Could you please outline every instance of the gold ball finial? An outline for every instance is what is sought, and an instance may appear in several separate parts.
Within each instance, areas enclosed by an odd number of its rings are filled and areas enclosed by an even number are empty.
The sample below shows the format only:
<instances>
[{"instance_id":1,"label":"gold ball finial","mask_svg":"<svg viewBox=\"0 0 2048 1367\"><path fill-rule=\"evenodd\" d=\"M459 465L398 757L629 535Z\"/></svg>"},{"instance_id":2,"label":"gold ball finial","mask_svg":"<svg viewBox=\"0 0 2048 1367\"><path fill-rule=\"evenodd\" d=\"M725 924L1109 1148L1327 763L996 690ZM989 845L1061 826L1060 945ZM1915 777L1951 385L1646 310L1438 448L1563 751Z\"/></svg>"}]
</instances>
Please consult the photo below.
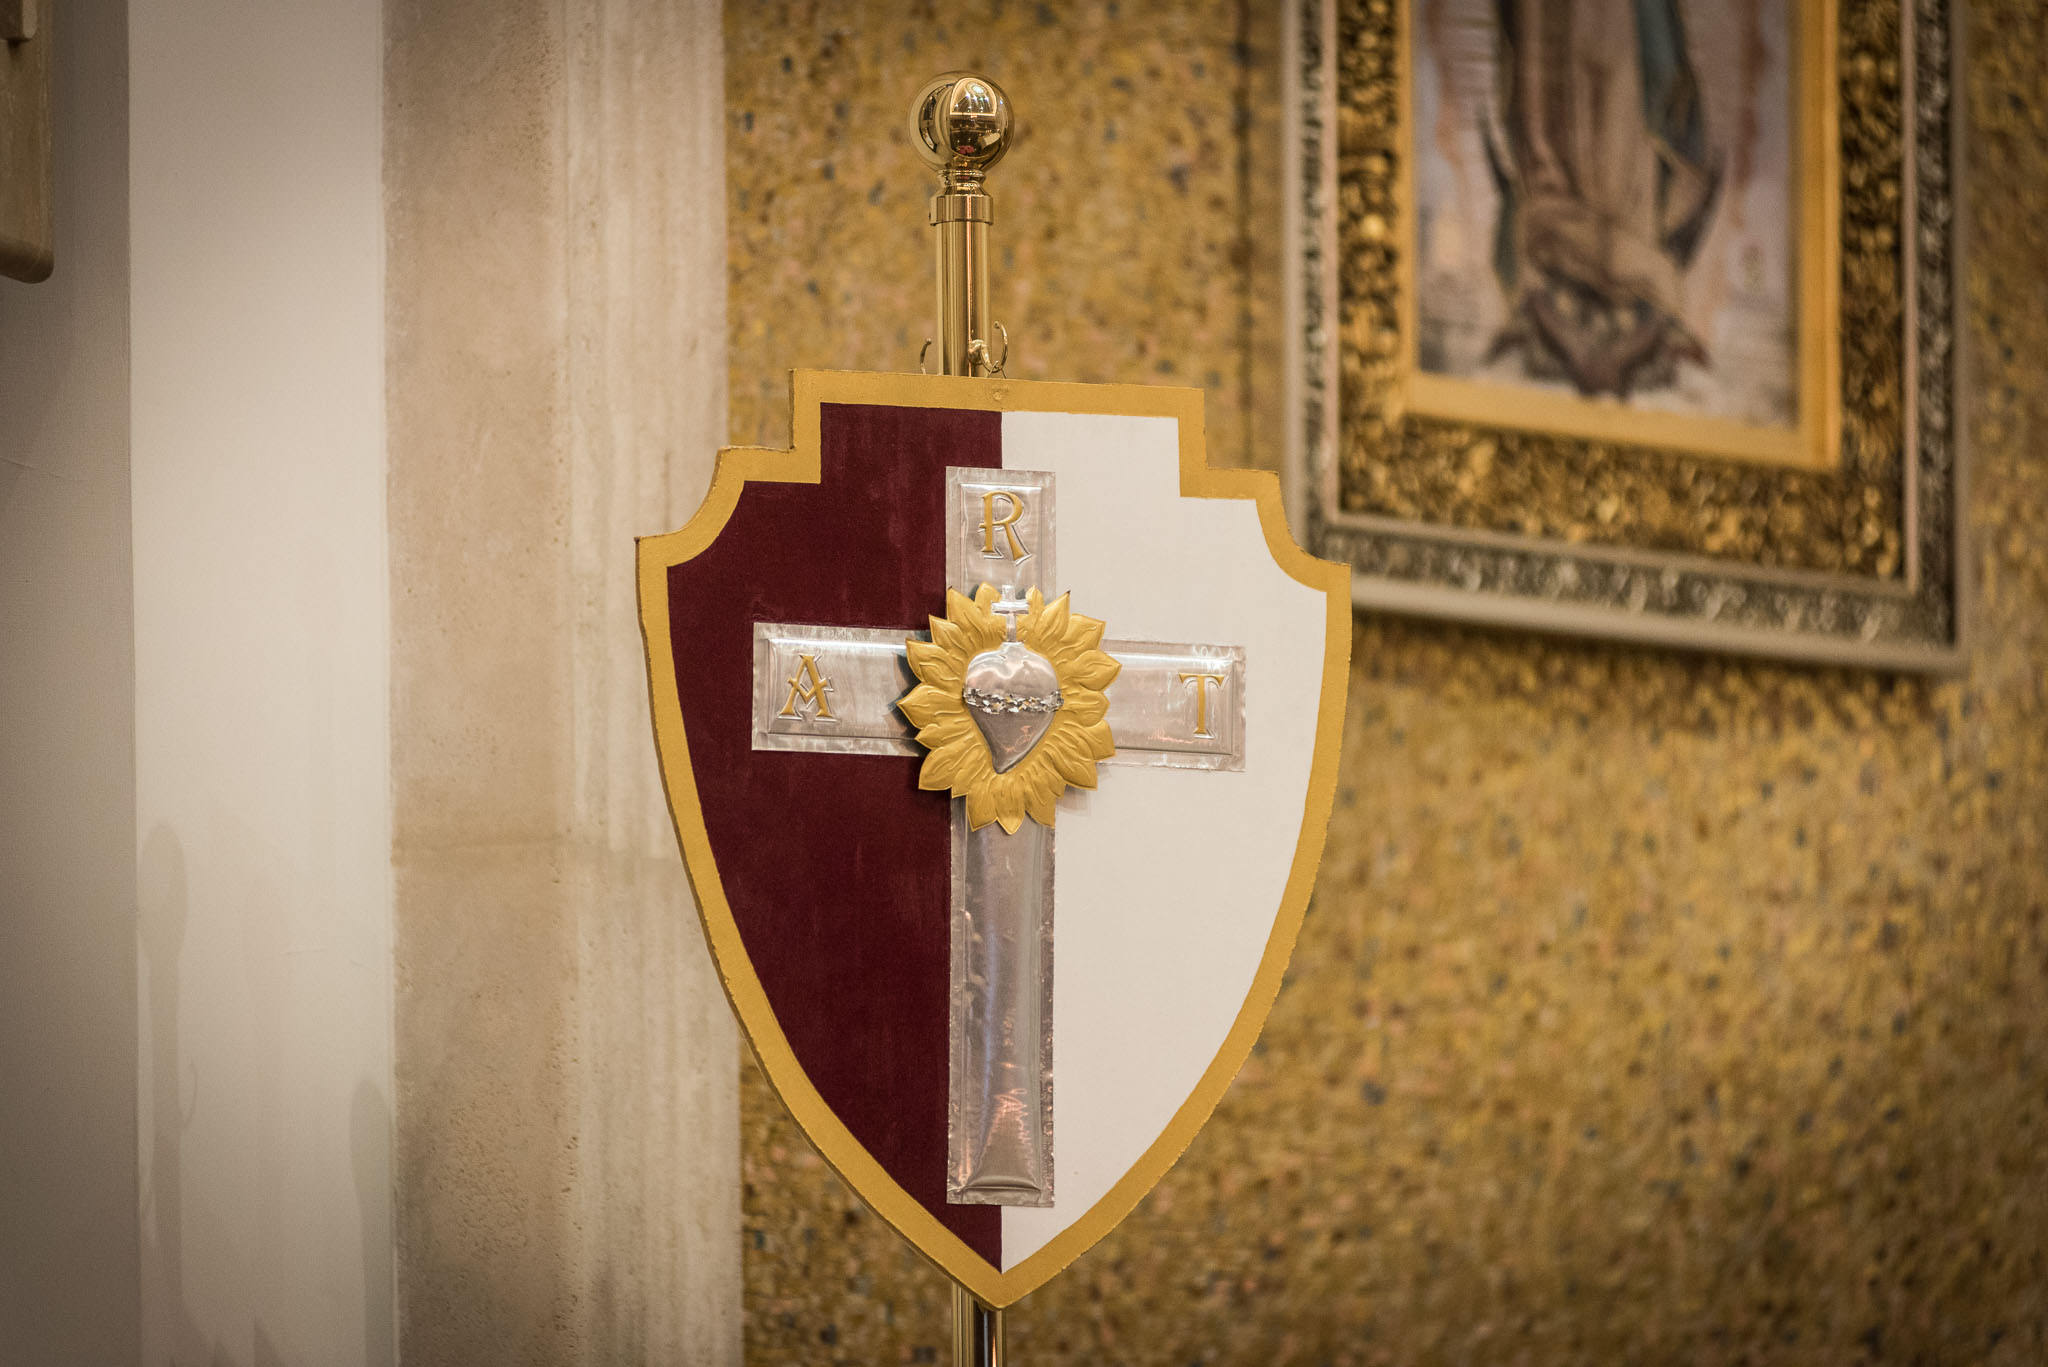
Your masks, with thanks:
<instances>
[{"instance_id":1,"label":"gold ball finial","mask_svg":"<svg viewBox=\"0 0 2048 1367\"><path fill-rule=\"evenodd\" d=\"M975 184L1006 153L1012 129L1011 105L1001 88L988 78L972 73L952 72L933 78L919 93L911 109L911 136L919 155L951 184Z\"/></svg>"}]
</instances>

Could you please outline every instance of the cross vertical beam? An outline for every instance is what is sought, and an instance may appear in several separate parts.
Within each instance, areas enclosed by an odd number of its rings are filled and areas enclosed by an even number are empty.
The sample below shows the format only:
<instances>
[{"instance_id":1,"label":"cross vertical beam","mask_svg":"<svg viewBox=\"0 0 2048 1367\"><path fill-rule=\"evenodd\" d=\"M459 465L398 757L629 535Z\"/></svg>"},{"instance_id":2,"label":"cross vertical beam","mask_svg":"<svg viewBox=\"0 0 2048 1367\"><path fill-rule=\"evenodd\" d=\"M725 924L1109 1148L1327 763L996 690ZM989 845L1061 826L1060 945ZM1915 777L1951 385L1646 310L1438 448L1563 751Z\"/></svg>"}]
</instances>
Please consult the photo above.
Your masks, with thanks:
<instances>
[{"instance_id":1,"label":"cross vertical beam","mask_svg":"<svg viewBox=\"0 0 2048 1367\"><path fill-rule=\"evenodd\" d=\"M1053 1202L1052 945L1055 841L1053 831L1027 819L1013 835L992 824L971 832L962 801L954 800L952 822L952 978L950 987L948 1200L961 1204L1048 1206ZM1052 475L1035 472L954 468L948 471L947 510L955 525L947 539L947 585L968 596L986 582L999 589L998 612L1036 589L1049 598L1055 595L1055 493Z\"/></svg>"},{"instance_id":2,"label":"cross vertical beam","mask_svg":"<svg viewBox=\"0 0 2048 1367\"><path fill-rule=\"evenodd\" d=\"M957 800L953 818L952 969L949 1112L948 1199L965 1204L1050 1205L1052 1197L1051 941L1053 906L1053 832L1028 819L1014 835L993 824L971 832Z\"/></svg>"}]
</instances>

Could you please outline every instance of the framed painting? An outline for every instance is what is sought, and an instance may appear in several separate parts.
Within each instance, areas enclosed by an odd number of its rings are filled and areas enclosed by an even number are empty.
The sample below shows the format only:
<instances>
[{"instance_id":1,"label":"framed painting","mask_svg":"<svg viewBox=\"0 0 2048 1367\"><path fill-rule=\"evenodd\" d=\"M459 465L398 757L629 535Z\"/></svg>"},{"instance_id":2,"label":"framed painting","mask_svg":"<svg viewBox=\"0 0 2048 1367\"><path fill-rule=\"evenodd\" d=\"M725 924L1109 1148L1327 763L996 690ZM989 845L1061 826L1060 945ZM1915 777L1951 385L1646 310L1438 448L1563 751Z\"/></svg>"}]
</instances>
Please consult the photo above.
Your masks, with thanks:
<instances>
[{"instance_id":1,"label":"framed painting","mask_svg":"<svg viewBox=\"0 0 2048 1367\"><path fill-rule=\"evenodd\" d=\"M1290 16L1290 372L1300 420L1289 469L1296 524L1319 554L1352 563L1355 601L1374 608L1747 653L1931 671L1958 665L1962 631L1955 281L1954 21L1948 0L1298 0Z\"/></svg>"}]
</instances>

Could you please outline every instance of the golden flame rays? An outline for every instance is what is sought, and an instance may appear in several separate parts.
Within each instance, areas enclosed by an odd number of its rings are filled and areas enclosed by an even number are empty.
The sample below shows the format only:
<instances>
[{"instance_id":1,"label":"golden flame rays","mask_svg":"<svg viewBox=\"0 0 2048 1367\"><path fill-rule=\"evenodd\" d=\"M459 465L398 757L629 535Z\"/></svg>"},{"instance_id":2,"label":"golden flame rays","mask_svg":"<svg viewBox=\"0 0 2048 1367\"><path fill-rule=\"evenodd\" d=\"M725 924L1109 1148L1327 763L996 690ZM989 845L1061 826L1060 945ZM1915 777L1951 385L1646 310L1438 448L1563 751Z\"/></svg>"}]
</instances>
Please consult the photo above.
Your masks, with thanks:
<instances>
[{"instance_id":1,"label":"golden flame rays","mask_svg":"<svg viewBox=\"0 0 2048 1367\"><path fill-rule=\"evenodd\" d=\"M1062 701L1037 744L1006 773L996 772L985 738L961 696L968 664L979 654L999 648L1007 637L1005 622L992 610L998 598L995 588L984 584L971 599L949 588L945 616L929 618L931 641L907 641L909 664L920 682L897 703L928 752L919 772L920 787L964 798L969 826L975 830L994 822L1013 835L1027 816L1048 827L1054 826L1057 800L1067 787L1095 788L1097 763L1116 752L1108 724L1106 689L1121 670L1118 662L1100 649L1105 623L1070 611L1068 594L1046 604L1037 588L1027 593L1028 612L1017 625L1017 640L1053 664Z\"/></svg>"}]
</instances>

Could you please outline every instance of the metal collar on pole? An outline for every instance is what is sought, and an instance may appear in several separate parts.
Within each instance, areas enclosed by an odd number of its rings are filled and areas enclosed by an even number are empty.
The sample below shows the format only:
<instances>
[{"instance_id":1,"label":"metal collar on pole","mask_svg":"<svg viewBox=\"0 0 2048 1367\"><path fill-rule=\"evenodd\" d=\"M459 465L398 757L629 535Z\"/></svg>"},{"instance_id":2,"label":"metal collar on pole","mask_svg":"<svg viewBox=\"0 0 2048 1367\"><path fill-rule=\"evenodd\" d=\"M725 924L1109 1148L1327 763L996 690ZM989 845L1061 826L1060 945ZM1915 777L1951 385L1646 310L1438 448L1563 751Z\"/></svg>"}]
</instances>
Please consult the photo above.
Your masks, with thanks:
<instances>
[{"instance_id":1,"label":"metal collar on pole","mask_svg":"<svg viewBox=\"0 0 2048 1367\"><path fill-rule=\"evenodd\" d=\"M935 248L938 348L941 374L976 376L1000 374L1007 350L1006 338L1001 352L992 351L992 338L1002 332L989 316L988 230L993 220L993 201L984 189L986 173L1005 155L1011 137L1012 117L1009 101L997 84L979 75L954 72L932 79L919 93L911 108L911 138L922 159L939 174L941 184L929 203L929 220L936 231Z\"/></svg>"}]
</instances>

